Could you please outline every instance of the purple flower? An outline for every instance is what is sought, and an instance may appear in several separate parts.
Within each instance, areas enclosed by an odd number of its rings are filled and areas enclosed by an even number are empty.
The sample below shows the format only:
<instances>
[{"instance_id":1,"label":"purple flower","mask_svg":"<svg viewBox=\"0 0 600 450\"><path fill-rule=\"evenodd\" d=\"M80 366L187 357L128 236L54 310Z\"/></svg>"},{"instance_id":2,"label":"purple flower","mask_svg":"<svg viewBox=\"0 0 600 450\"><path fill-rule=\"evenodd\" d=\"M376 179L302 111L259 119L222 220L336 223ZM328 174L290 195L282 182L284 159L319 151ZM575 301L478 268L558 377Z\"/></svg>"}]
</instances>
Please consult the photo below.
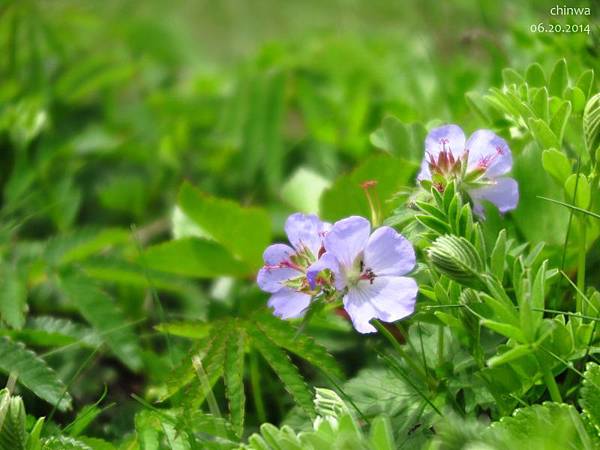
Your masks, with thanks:
<instances>
[{"instance_id":1,"label":"purple flower","mask_svg":"<svg viewBox=\"0 0 600 450\"><path fill-rule=\"evenodd\" d=\"M376 332L375 328L369 323L371 319L376 318L386 322L392 322L410 315L414 310L418 288L414 279L403 276L415 267L415 255L411 243L390 227L384 226L377 229L371 234L371 226L367 219L355 215L335 223L324 239L325 253L309 270L308 277L313 280L315 275L325 269L331 270L336 289L344 293L343 300L344 307L351 319L356 330L362 333Z\"/></svg>"},{"instance_id":2,"label":"purple flower","mask_svg":"<svg viewBox=\"0 0 600 450\"><path fill-rule=\"evenodd\" d=\"M496 205L502 214L516 208L519 197L518 184L514 179L503 176L512 169L512 154L506 142L490 130L476 130L466 142L465 134L459 126L451 124L436 128L430 131L425 141L425 154L418 177L418 181L429 180L439 189L443 189L445 180L452 178L460 180L462 185L468 193L473 203L473 209L476 214L483 218L483 206L482 201L486 200Z\"/></svg>"},{"instance_id":3,"label":"purple flower","mask_svg":"<svg viewBox=\"0 0 600 450\"><path fill-rule=\"evenodd\" d=\"M324 251L323 246L323 237L331 225L323 222L315 215L308 215L296 213L289 216L285 225L285 231L292 246L284 244L273 244L266 249L263 255L265 264L258 273L257 282L260 288L264 291L272 294L267 304L274 309L274 314L284 319L301 317L309 305L313 293L306 277L306 271Z\"/></svg>"}]
</instances>

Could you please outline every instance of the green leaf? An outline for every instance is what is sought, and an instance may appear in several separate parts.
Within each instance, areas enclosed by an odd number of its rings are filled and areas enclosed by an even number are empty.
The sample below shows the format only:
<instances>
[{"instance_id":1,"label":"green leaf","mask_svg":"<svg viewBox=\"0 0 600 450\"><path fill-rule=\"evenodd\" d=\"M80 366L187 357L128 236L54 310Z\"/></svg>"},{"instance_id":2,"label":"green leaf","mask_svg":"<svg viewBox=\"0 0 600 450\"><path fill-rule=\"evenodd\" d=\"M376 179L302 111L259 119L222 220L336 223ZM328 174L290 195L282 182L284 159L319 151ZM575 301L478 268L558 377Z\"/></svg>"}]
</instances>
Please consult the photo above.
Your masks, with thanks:
<instances>
[{"instance_id":1,"label":"green leaf","mask_svg":"<svg viewBox=\"0 0 600 450\"><path fill-rule=\"evenodd\" d=\"M319 207L319 201L322 194L331 185L330 181L325 178L311 169L304 167L300 167L291 176L281 189L281 196L284 201L293 208L298 211L308 213L318 213Z\"/></svg>"},{"instance_id":2,"label":"green leaf","mask_svg":"<svg viewBox=\"0 0 600 450\"><path fill-rule=\"evenodd\" d=\"M0 319L10 327L16 329L21 329L25 322L25 313L27 309L27 290L24 281L18 272L17 268L11 264L0 264Z\"/></svg>"},{"instance_id":3,"label":"green leaf","mask_svg":"<svg viewBox=\"0 0 600 450\"><path fill-rule=\"evenodd\" d=\"M546 78L543 69L539 63L532 63L527 69L525 77L528 85L535 87L542 87L546 85Z\"/></svg>"},{"instance_id":4,"label":"green leaf","mask_svg":"<svg viewBox=\"0 0 600 450\"><path fill-rule=\"evenodd\" d=\"M94 448L83 442L77 439L71 437L59 436L54 436L43 440L42 450L95 450Z\"/></svg>"},{"instance_id":5,"label":"green leaf","mask_svg":"<svg viewBox=\"0 0 600 450\"><path fill-rule=\"evenodd\" d=\"M26 450L27 435L25 427L26 417L25 411L22 399L17 396L13 398L7 388L0 391L0 450Z\"/></svg>"},{"instance_id":6,"label":"green leaf","mask_svg":"<svg viewBox=\"0 0 600 450\"><path fill-rule=\"evenodd\" d=\"M542 149L551 148L560 148L560 143L557 137L554 133L544 121L540 119L530 118L528 124L529 124L529 128L533 136L542 148Z\"/></svg>"},{"instance_id":7,"label":"green leaf","mask_svg":"<svg viewBox=\"0 0 600 450\"><path fill-rule=\"evenodd\" d=\"M589 418L591 422L598 432L600 433L600 366L593 362L588 362L585 370L583 381L583 386L581 389L579 402L584 412Z\"/></svg>"},{"instance_id":8,"label":"green leaf","mask_svg":"<svg viewBox=\"0 0 600 450\"><path fill-rule=\"evenodd\" d=\"M162 323L155 326L155 329L163 333L167 333L175 336L184 337L192 339L201 339L207 336L212 328L212 324L201 321L180 321L178 322L174 322Z\"/></svg>"},{"instance_id":9,"label":"green leaf","mask_svg":"<svg viewBox=\"0 0 600 450\"><path fill-rule=\"evenodd\" d=\"M60 235L50 239L47 244L46 251L46 257L51 264L56 265L61 265L83 260L90 256L101 252L114 246L126 243L131 239L131 232L121 229L114 228L104 229L85 228L69 233Z\"/></svg>"},{"instance_id":10,"label":"green leaf","mask_svg":"<svg viewBox=\"0 0 600 450\"><path fill-rule=\"evenodd\" d=\"M582 113L585 107L586 101L586 96L580 88L576 87L568 87L565 92L564 97L572 106L573 112L577 114Z\"/></svg>"},{"instance_id":11,"label":"green leaf","mask_svg":"<svg viewBox=\"0 0 600 450\"><path fill-rule=\"evenodd\" d=\"M53 405L57 405L59 410L65 411L71 408L71 396L66 392L66 388L55 372L40 358L32 351L25 348L23 344L13 341L6 337L0 337L0 371L6 375L15 374L18 382L34 393L35 395Z\"/></svg>"},{"instance_id":12,"label":"green leaf","mask_svg":"<svg viewBox=\"0 0 600 450\"><path fill-rule=\"evenodd\" d=\"M592 69L588 69L581 74L578 79L576 83L576 87L580 89L584 94L587 99L590 96L592 92L593 83L594 79L594 72Z\"/></svg>"},{"instance_id":13,"label":"green leaf","mask_svg":"<svg viewBox=\"0 0 600 450\"><path fill-rule=\"evenodd\" d=\"M547 89L544 87L538 90L534 96L532 102L532 106L538 118L546 122L550 121L549 120L549 114L548 93Z\"/></svg>"},{"instance_id":14,"label":"green leaf","mask_svg":"<svg viewBox=\"0 0 600 450\"><path fill-rule=\"evenodd\" d=\"M383 119L382 126L376 132L372 133L370 138L373 145L389 152L396 156L410 161L419 162L423 156L422 151L422 147L426 134L424 126L418 123L410 124L405 124L395 117L388 116Z\"/></svg>"},{"instance_id":15,"label":"green leaf","mask_svg":"<svg viewBox=\"0 0 600 450\"><path fill-rule=\"evenodd\" d=\"M530 297L532 310L532 316L536 323L526 324L535 329L541 323L543 316L543 311L545 308L545 287L547 267L547 261L544 261L538 270L532 285Z\"/></svg>"},{"instance_id":16,"label":"green leaf","mask_svg":"<svg viewBox=\"0 0 600 450\"><path fill-rule=\"evenodd\" d=\"M243 261L252 269L256 269L262 265L262 253L271 240L271 221L266 211L258 208L245 208L232 201L213 197L201 192L186 182L181 187L178 198L178 204L187 215L204 231L236 257Z\"/></svg>"},{"instance_id":17,"label":"green leaf","mask_svg":"<svg viewBox=\"0 0 600 450\"><path fill-rule=\"evenodd\" d=\"M132 323L127 321L123 313L112 297L96 286L93 280L77 274L63 276L61 280L61 286L66 296L73 306L77 308L80 313L98 332L113 354L127 367L135 371L141 369L142 365L141 350L136 336L133 331Z\"/></svg>"},{"instance_id":18,"label":"green leaf","mask_svg":"<svg viewBox=\"0 0 600 450\"><path fill-rule=\"evenodd\" d=\"M520 343L526 342L525 336L521 330L515 326L505 323L497 322L492 320L482 319L481 324L500 334L512 339Z\"/></svg>"},{"instance_id":19,"label":"green leaf","mask_svg":"<svg viewBox=\"0 0 600 450\"><path fill-rule=\"evenodd\" d=\"M370 442L374 449L381 450L394 450L396 447L394 441L391 425L389 419L384 416L380 416L372 420L370 434Z\"/></svg>"},{"instance_id":20,"label":"green leaf","mask_svg":"<svg viewBox=\"0 0 600 450\"><path fill-rule=\"evenodd\" d=\"M334 221L352 215L359 215L365 217L371 217L371 212L366 195L360 185L367 181L376 181L377 185L369 190L382 209L382 217L386 217L392 209L391 203L387 201L404 186L413 184L413 178L417 165L404 160L386 155L379 155L368 159L350 173L339 177L329 189L325 191L321 197L320 210L323 219Z\"/></svg>"},{"instance_id":21,"label":"green leaf","mask_svg":"<svg viewBox=\"0 0 600 450\"><path fill-rule=\"evenodd\" d=\"M312 399L313 395L296 367L291 361L288 355L283 351L257 327L250 324L247 326L248 332L253 344L282 381L286 389L294 399L297 404L312 417L314 417L314 407Z\"/></svg>"},{"instance_id":22,"label":"green leaf","mask_svg":"<svg viewBox=\"0 0 600 450\"><path fill-rule=\"evenodd\" d=\"M558 97L562 96L564 91L568 85L569 78L568 77L568 72L566 60L563 58L556 63L551 73L549 84L549 94Z\"/></svg>"},{"instance_id":23,"label":"green leaf","mask_svg":"<svg viewBox=\"0 0 600 450\"><path fill-rule=\"evenodd\" d=\"M490 268L492 273L498 280L502 281L504 276L506 253L507 250L506 245L506 230L502 229L499 234L491 254L490 261Z\"/></svg>"},{"instance_id":24,"label":"green leaf","mask_svg":"<svg viewBox=\"0 0 600 450\"><path fill-rule=\"evenodd\" d=\"M496 367L510 362L523 356L531 354L533 351L532 347L528 345L518 345L506 351L487 360L487 365L490 367Z\"/></svg>"},{"instance_id":25,"label":"green leaf","mask_svg":"<svg viewBox=\"0 0 600 450\"><path fill-rule=\"evenodd\" d=\"M591 200L591 188L586 176L582 174L571 174L564 183L567 199L579 208L586 209L589 207Z\"/></svg>"},{"instance_id":26,"label":"green leaf","mask_svg":"<svg viewBox=\"0 0 600 450\"><path fill-rule=\"evenodd\" d=\"M27 450L41 450L41 434L45 423L45 419L46 418L42 417L37 420L32 428L27 441Z\"/></svg>"},{"instance_id":27,"label":"green leaf","mask_svg":"<svg viewBox=\"0 0 600 450\"><path fill-rule=\"evenodd\" d=\"M542 154L542 164L547 173L549 173L560 185L564 185L567 178L571 175L572 169L571 165L566 154L553 148L552 149L544 150Z\"/></svg>"},{"instance_id":28,"label":"green leaf","mask_svg":"<svg viewBox=\"0 0 600 450\"><path fill-rule=\"evenodd\" d=\"M503 444L501 448L561 449L571 448L591 450L598 447L598 439L589 432L577 411L573 406L565 404L547 402L541 405L537 404L516 410L512 417L506 417L493 424L489 431L492 435L497 437Z\"/></svg>"},{"instance_id":29,"label":"green leaf","mask_svg":"<svg viewBox=\"0 0 600 450\"><path fill-rule=\"evenodd\" d=\"M224 377L227 399L228 397L231 422L238 437L243 434L245 413L245 395L243 382L244 372L245 342L245 333L244 329L238 326L230 333L226 347L224 373Z\"/></svg>"},{"instance_id":30,"label":"green leaf","mask_svg":"<svg viewBox=\"0 0 600 450\"><path fill-rule=\"evenodd\" d=\"M336 377L340 379L343 378L343 373L335 358L323 347L315 342L313 338L305 334L301 333L288 322L277 318L270 312L257 314L254 323L277 345L293 353L309 362L330 376Z\"/></svg>"},{"instance_id":31,"label":"green leaf","mask_svg":"<svg viewBox=\"0 0 600 450\"><path fill-rule=\"evenodd\" d=\"M562 144L564 134L572 109L571 102L566 101L561 104L558 110L554 114L550 122L550 128L558 140L559 144Z\"/></svg>"},{"instance_id":32,"label":"green leaf","mask_svg":"<svg viewBox=\"0 0 600 450\"><path fill-rule=\"evenodd\" d=\"M596 153L600 146L600 93L597 93L588 101L585 107L583 115L583 122L584 136L587 148L592 158L596 158Z\"/></svg>"},{"instance_id":33,"label":"green leaf","mask_svg":"<svg viewBox=\"0 0 600 450\"><path fill-rule=\"evenodd\" d=\"M505 86L509 86L513 84L519 85L525 81L525 79L518 72L511 68L506 68L502 70L502 74L503 82Z\"/></svg>"},{"instance_id":34,"label":"green leaf","mask_svg":"<svg viewBox=\"0 0 600 450\"><path fill-rule=\"evenodd\" d=\"M102 341L98 335L90 328L75 322L65 319L48 316L38 316L27 320L25 328L18 331L5 333L19 341L31 345L45 347L58 347L71 344L77 342L82 345L89 347L95 347L101 344Z\"/></svg>"},{"instance_id":35,"label":"green leaf","mask_svg":"<svg viewBox=\"0 0 600 450\"><path fill-rule=\"evenodd\" d=\"M221 276L232 276L241 277L253 272L249 267L236 259L220 244L198 238L191 237L166 242L148 247L141 257L140 263L152 269L180 275L202 278L213 278Z\"/></svg>"}]
</instances>

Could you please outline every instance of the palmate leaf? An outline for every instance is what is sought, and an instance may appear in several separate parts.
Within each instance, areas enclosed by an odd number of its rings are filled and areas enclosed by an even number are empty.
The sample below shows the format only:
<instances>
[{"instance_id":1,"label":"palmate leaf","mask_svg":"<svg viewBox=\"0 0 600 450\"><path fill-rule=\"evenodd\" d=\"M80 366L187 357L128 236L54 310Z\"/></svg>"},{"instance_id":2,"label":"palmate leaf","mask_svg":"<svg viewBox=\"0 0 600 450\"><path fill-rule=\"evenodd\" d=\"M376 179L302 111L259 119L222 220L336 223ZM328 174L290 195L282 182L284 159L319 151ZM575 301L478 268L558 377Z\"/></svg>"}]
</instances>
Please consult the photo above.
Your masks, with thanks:
<instances>
[{"instance_id":1,"label":"palmate leaf","mask_svg":"<svg viewBox=\"0 0 600 450\"><path fill-rule=\"evenodd\" d=\"M584 374L583 386L580 393L580 398L579 402L584 412L588 417L599 434L600 432L600 366L595 363L591 362L586 365L586 370Z\"/></svg>"},{"instance_id":2,"label":"palmate leaf","mask_svg":"<svg viewBox=\"0 0 600 450\"><path fill-rule=\"evenodd\" d=\"M299 406L303 408L311 417L314 417L313 395L297 368L291 361L288 355L282 350L257 327L248 323L247 330L249 335L252 340L253 345L260 353L280 379L287 390Z\"/></svg>"},{"instance_id":3,"label":"palmate leaf","mask_svg":"<svg viewBox=\"0 0 600 450\"><path fill-rule=\"evenodd\" d=\"M229 402L230 418L237 435L241 436L243 432L245 413L245 395L243 382L244 372L245 340L245 330L238 326L231 332L227 341L224 372L224 378L226 390L226 394Z\"/></svg>"},{"instance_id":4,"label":"palmate leaf","mask_svg":"<svg viewBox=\"0 0 600 450\"><path fill-rule=\"evenodd\" d=\"M277 318L269 311L258 314L254 322L275 344L287 350L304 359L330 376L342 378L343 374L339 365L332 355L328 353L324 347L316 343L312 337L301 333L288 322Z\"/></svg>"},{"instance_id":5,"label":"palmate leaf","mask_svg":"<svg viewBox=\"0 0 600 450\"><path fill-rule=\"evenodd\" d=\"M547 402L541 405L534 405L519 409L510 417L505 417L491 426L488 432L488 437L497 439L509 448L518 448L524 450L535 450L543 448L568 448L592 450L599 447L600 441L573 406L565 404Z\"/></svg>"},{"instance_id":6,"label":"palmate leaf","mask_svg":"<svg viewBox=\"0 0 600 450\"><path fill-rule=\"evenodd\" d=\"M114 355L125 365L132 370L139 370L142 365L141 352L138 341L132 330L131 325L126 319L123 313L108 294L96 286L93 280L78 274L67 274L61 277L61 287L65 295L87 321L95 328Z\"/></svg>"},{"instance_id":7,"label":"palmate leaf","mask_svg":"<svg viewBox=\"0 0 600 450\"><path fill-rule=\"evenodd\" d=\"M12 373L16 374L18 382L33 392L37 396L53 405L57 405L58 409L62 411L70 409L71 405L71 397L66 391L66 387L51 368L31 350L26 349L22 343L16 342L7 337L0 337L0 371L8 375Z\"/></svg>"},{"instance_id":8,"label":"palmate leaf","mask_svg":"<svg viewBox=\"0 0 600 450\"><path fill-rule=\"evenodd\" d=\"M7 389L0 390L0 450L26 450L27 435L25 427L26 414L21 397L12 397Z\"/></svg>"}]
</instances>

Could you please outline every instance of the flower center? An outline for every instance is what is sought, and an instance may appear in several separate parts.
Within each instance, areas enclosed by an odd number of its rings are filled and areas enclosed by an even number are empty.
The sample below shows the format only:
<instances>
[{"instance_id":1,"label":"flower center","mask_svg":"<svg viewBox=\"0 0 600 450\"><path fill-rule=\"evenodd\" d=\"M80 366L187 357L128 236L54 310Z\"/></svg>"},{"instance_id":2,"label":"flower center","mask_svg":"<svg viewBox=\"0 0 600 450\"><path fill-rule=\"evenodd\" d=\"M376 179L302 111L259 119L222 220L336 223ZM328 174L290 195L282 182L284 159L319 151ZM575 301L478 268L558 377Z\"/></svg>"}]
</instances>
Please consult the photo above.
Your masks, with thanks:
<instances>
[{"instance_id":1,"label":"flower center","mask_svg":"<svg viewBox=\"0 0 600 450\"><path fill-rule=\"evenodd\" d=\"M360 280L365 280L372 284L377 275L369 268L364 266L363 256L361 253L356 259L353 264L345 273L346 278L348 286L356 286Z\"/></svg>"}]
</instances>

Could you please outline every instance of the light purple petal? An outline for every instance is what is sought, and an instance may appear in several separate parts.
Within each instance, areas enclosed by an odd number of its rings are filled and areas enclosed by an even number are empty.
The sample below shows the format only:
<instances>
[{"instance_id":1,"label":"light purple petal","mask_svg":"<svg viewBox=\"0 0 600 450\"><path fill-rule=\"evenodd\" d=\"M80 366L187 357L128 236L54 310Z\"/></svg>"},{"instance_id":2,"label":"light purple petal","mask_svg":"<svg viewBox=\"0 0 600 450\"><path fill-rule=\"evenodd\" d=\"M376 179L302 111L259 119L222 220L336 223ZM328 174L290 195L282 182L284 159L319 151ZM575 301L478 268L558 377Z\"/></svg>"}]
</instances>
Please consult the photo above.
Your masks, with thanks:
<instances>
[{"instance_id":1,"label":"light purple petal","mask_svg":"<svg viewBox=\"0 0 600 450\"><path fill-rule=\"evenodd\" d=\"M311 298L310 295L295 291L288 288L284 288L273 294L268 301L268 306L274 308L274 315L275 315L283 319L296 318L303 316L310 303Z\"/></svg>"},{"instance_id":2,"label":"light purple petal","mask_svg":"<svg viewBox=\"0 0 600 450\"><path fill-rule=\"evenodd\" d=\"M290 279L300 276L302 273L294 269L282 267L265 266L259 270L256 281L260 289L266 292L274 293L285 287L285 282Z\"/></svg>"},{"instance_id":3,"label":"light purple petal","mask_svg":"<svg viewBox=\"0 0 600 450\"><path fill-rule=\"evenodd\" d=\"M289 261L291 256L295 255L295 251L290 246L283 244L273 244L266 248L263 254L263 258L266 265L275 265L280 263L284 261Z\"/></svg>"},{"instance_id":4,"label":"light purple petal","mask_svg":"<svg viewBox=\"0 0 600 450\"><path fill-rule=\"evenodd\" d=\"M356 216L352 216L336 222L328 233L326 234L324 242L326 251L334 256L342 266L347 268L351 267L355 259L364 249L368 240L370 232L370 224L368 220L362 217Z\"/></svg>"},{"instance_id":5,"label":"light purple petal","mask_svg":"<svg viewBox=\"0 0 600 450\"><path fill-rule=\"evenodd\" d=\"M482 201L486 200L496 205L500 212L504 213L517 207L519 196L518 184L513 178L498 178L493 184L469 191L469 194L473 201L474 207L474 212L479 216L484 218Z\"/></svg>"},{"instance_id":6,"label":"light purple petal","mask_svg":"<svg viewBox=\"0 0 600 450\"><path fill-rule=\"evenodd\" d=\"M317 276L322 270L328 269L332 271L334 275L334 279L337 289L343 289L345 285L339 269L339 264L336 258L331 253L326 253L321 256L321 258L308 267L306 275L311 289L315 289Z\"/></svg>"},{"instance_id":7,"label":"light purple petal","mask_svg":"<svg viewBox=\"0 0 600 450\"><path fill-rule=\"evenodd\" d=\"M385 226L377 229L370 237L367 243L364 253L364 267L372 270L373 273L378 276L401 276L411 271L415 265L415 255L414 250L410 242L392 228Z\"/></svg>"},{"instance_id":8,"label":"light purple petal","mask_svg":"<svg viewBox=\"0 0 600 450\"><path fill-rule=\"evenodd\" d=\"M431 179L431 175L428 163L429 155L436 159L441 151L445 149L450 151L457 160L462 156L465 148L465 137L464 133L460 127L453 124L449 124L431 130L427 136L425 142L425 154L421 166L421 170L417 178L419 181L425 179Z\"/></svg>"},{"instance_id":9,"label":"light purple petal","mask_svg":"<svg viewBox=\"0 0 600 450\"><path fill-rule=\"evenodd\" d=\"M361 333L370 333L376 331L375 327L369 323L371 319L376 318L386 322L392 322L403 318L413 313L414 311L418 287L414 279L406 277L391 277L376 277L372 283L366 280L359 282L357 286L351 288L343 300L344 306L351 318L355 329Z\"/></svg>"},{"instance_id":10,"label":"light purple petal","mask_svg":"<svg viewBox=\"0 0 600 450\"><path fill-rule=\"evenodd\" d=\"M312 214L308 215L300 213L294 213L287 218L285 226L285 231L290 242L297 251L301 251L305 248L308 248L316 258L322 245L323 237L327 227L316 215Z\"/></svg>"},{"instance_id":11,"label":"light purple petal","mask_svg":"<svg viewBox=\"0 0 600 450\"><path fill-rule=\"evenodd\" d=\"M505 174L512 168L512 155L509 147L505 140L498 136L490 130L481 129L474 132L466 143L466 147L469 151L468 162L468 171L472 171L480 167L486 168L485 174L489 178L495 178Z\"/></svg>"}]
</instances>

